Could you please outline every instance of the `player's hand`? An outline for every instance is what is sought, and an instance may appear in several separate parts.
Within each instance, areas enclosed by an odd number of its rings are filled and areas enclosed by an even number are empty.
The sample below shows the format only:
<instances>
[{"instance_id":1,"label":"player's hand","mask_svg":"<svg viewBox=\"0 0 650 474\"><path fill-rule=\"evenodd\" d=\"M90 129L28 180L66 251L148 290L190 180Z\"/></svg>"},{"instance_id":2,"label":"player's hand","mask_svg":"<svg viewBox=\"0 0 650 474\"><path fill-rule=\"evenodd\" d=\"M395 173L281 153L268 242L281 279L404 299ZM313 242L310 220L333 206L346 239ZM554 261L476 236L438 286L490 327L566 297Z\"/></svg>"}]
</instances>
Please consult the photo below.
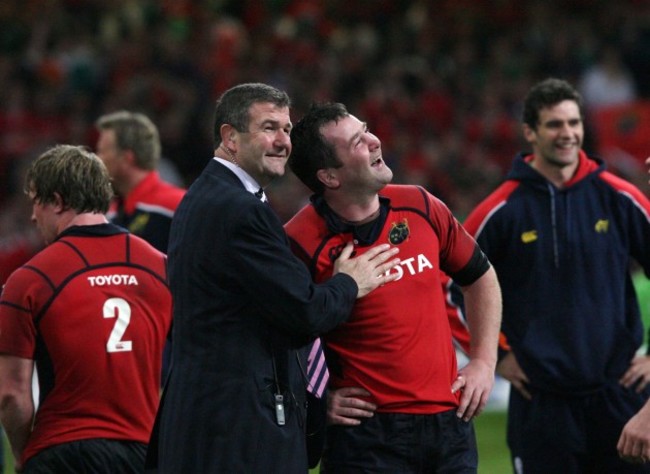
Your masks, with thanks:
<instances>
[{"instance_id":1,"label":"player's hand","mask_svg":"<svg viewBox=\"0 0 650 474\"><path fill-rule=\"evenodd\" d=\"M344 248L335 262L334 267L333 274L340 273L345 273L352 277L356 282L358 286L358 291L357 298L363 297L378 287L396 279L398 275L396 272L388 273L392 268L399 264L400 260L397 258L393 258L400 250L396 247L392 247L388 244L383 244L372 248L360 256L351 258L354 248L353 242L349 242Z\"/></svg>"},{"instance_id":2,"label":"player's hand","mask_svg":"<svg viewBox=\"0 0 650 474\"><path fill-rule=\"evenodd\" d=\"M519 365L512 351L505 355L497 365L496 369L496 373L509 381L514 388L527 400L531 400L532 396L528 390L527 385L529 384L529 380Z\"/></svg>"},{"instance_id":3,"label":"player's hand","mask_svg":"<svg viewBox=\"0 0 650 474\"><path fill-rule=\"evenodd\" d=\"M466 366L459 370L457 379L453 383L451 387L452 393L456 393L459 389L462 391L460 402L457 412L457 416L465 421L469 421L474 417L479 415L482 411L487 403L490 394L493 387L495 378L493 366L479 359L472 359Z\"/></svg>"},{"instance_id":4,"label":"player's hand","mask_svg":"<svg viewBox=\"0 0 650 474\"><path fill-rule=\"evenodd\" d=\"M637 393L641 393L650 381L650 356L638 356L633 359L628 369L619 381L624 387L629 388L634 386Z\"/></svg>"},{"instance_id":5,"label":"player's hand","mask_svg":"<svg viewBox=\"0 0 650 474\"><path fill-rule=\"evenodd\" d=\"M646 463L650 458L650 429L647 428L650 426L650 407L647 402L639 411L639 412L630 419L624 427L616 447L620 457L626 461L634 463Z\"/></svg>"},{"instance_id":6,"label":"player's hand","mask_svg":"<svg viewBox=\"0 0 650 474\"><path fill-rule=\"evenodd\" d=\"M374 404L356 397L369 397L371 394L364 389L359 387L345 387L343 388L328 391L327 400L327 420L328 424L354 426L361 424L361 418L369 418L373 416L377 406Z\"/></svg>"}]
</instances>

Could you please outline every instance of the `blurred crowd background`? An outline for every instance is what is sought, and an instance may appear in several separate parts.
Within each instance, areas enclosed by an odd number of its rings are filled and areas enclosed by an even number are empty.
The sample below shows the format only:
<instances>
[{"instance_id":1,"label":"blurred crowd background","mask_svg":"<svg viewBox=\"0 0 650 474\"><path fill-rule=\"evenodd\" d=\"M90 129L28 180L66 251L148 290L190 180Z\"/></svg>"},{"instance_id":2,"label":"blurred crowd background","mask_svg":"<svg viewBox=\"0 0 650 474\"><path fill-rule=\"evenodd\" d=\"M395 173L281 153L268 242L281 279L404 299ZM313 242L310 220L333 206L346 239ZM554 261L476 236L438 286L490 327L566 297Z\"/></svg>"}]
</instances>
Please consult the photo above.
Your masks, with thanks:
<instances>
[{"instance_id":1,"label":"blurred crowd background","mask_svg":"<svg viewBox=\"0 0 650 474\"><path fill-rule=\"evenodd\" d=\"M345 103L382 141L384 157L395 172L395 181L421 184L445 201L460 219L502 179L516 152L525 147L520 134L520 106L530 85L551 75L569 79L583 93L588 113L585 149L604 158L610 167L647 190L643 161L650 150L650 0L630 0L310 0L3 0L0 4L0 252L33 242L28 205L22 191L24 166L54 143L84 144L94 150L97 133L93 123L101 115L121 108L146 113L160 129L165 163L161 174L188 187L213 154L212 115L216 98L226 89L240 82L265 82L287 91L294 101L292 117L296 122L312 101L333 100ZM306 202L307 190L290 174L271 187L270 202L285 220Z\"/></svg>"}]
</instances>

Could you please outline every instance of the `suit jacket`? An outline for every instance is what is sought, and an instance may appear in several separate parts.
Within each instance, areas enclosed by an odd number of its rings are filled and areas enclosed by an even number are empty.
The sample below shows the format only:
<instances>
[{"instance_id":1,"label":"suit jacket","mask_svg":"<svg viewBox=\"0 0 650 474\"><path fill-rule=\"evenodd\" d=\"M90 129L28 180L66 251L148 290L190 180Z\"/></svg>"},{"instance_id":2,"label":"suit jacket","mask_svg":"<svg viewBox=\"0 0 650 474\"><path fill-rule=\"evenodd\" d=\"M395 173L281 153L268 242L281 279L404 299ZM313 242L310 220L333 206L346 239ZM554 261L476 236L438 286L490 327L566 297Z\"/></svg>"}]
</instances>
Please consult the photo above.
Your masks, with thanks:
<instances>
[{"instance_id":1,"label":"suit jacket","mask_svg":"<svg viewBox=\"0 0 650 474\"><path fill-rule=\"evenodd\" d=\"M281 223L271 208L246 190L236 175L212 159L205 170L190 188L177 210L171 228L169 252L169 273L174 305L172 369L159 411L159 440L152 439L152 445L159 443L159 472L175 474L189 472L214 473L303 473L308 470L305 442L306 354L300 349L311 339L346 320L356 299L357 285L349 275L339 274L323 284L314 284L306 266L293 256ZM282 394L286 423L280 426L276 416L275 394Z\"/></svg>"}]
</instances>

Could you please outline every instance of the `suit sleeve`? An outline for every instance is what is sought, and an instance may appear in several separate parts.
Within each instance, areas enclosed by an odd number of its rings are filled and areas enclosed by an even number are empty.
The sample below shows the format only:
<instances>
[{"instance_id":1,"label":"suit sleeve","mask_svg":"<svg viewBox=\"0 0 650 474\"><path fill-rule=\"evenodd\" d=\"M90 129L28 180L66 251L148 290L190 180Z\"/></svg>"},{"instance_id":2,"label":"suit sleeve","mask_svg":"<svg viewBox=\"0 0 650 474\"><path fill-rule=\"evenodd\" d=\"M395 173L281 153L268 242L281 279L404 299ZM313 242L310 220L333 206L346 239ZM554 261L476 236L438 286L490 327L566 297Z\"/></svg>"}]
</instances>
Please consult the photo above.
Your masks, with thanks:
<instances>
[{"instance_id":1,"label":"suit sleeve","mask_svg":"<svg viewBox=\"0 0 650 474\"><path fill-rule=\"evenodd\" d=\"M288 239L280 222L269 207L263 205L256 205L239 214L240 218L232 227L231 246L228 267L231 271L231 278L239 284L260 307L263 317L271 323L295 335L312 337L332 329L347 319L356 300L358 289L355 281L349 275L339 274L320 284L314 284L306 265L291 252Z\"/></svg>"}]
</instances>

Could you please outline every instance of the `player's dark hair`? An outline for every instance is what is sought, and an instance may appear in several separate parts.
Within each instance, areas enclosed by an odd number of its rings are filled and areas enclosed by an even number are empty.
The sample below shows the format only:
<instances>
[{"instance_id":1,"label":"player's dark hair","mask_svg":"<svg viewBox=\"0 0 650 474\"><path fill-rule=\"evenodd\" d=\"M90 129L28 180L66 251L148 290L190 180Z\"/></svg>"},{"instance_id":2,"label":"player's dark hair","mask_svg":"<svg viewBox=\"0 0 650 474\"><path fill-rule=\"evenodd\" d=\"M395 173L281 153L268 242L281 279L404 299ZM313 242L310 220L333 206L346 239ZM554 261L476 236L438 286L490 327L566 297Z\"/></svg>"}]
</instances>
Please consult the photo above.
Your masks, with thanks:
<instances>
[{"instance_id":1,"label":"player's dark hair","mask_svg":"<svg viewBox=\"0 0 650 474\"><path fill-rule=\"evenodd\" d=\"M565 100L573 101L577 104L582 118L583 114L583 101L579 92L566 81L558 78L548 78L534 85L528 93L524 101L523 112L523 122L532 129L536 129L539 122L539 114L541 109L554 106Z\"/></svg>"},{"instance_id":2,"label":"player's dark hair","mask_svg":"<svg viewBox=\"0 0 650 474\"><path fill-rule=\"evenodd\" d=\"M332 121L336 122L350 115L343 103L321 103L319 104L312 104L309 110L295 125L291 131L292 151L287 164L300 180L314 192L318 194L323 192L324 186L317 176L318 169L339 168L343 165L337 157L333 144L326 141L321 132L321 128Z\"/></svg>"},{"instance_id":3,"label":"player's dark hair","mask_svg":"<svg viewBox=\"0 0 650 474\"><path fill-rule=\"evenodd\" d=\"M56 202L55 194L59 195L64 206L78 213L106 213L113 195L113 191L107 169L98 156L82 147L69 145L56 145L39 156L28 168L25 180L25 193L34 193L34 200L44 204Z\"/></svg>"}]
</instances>

